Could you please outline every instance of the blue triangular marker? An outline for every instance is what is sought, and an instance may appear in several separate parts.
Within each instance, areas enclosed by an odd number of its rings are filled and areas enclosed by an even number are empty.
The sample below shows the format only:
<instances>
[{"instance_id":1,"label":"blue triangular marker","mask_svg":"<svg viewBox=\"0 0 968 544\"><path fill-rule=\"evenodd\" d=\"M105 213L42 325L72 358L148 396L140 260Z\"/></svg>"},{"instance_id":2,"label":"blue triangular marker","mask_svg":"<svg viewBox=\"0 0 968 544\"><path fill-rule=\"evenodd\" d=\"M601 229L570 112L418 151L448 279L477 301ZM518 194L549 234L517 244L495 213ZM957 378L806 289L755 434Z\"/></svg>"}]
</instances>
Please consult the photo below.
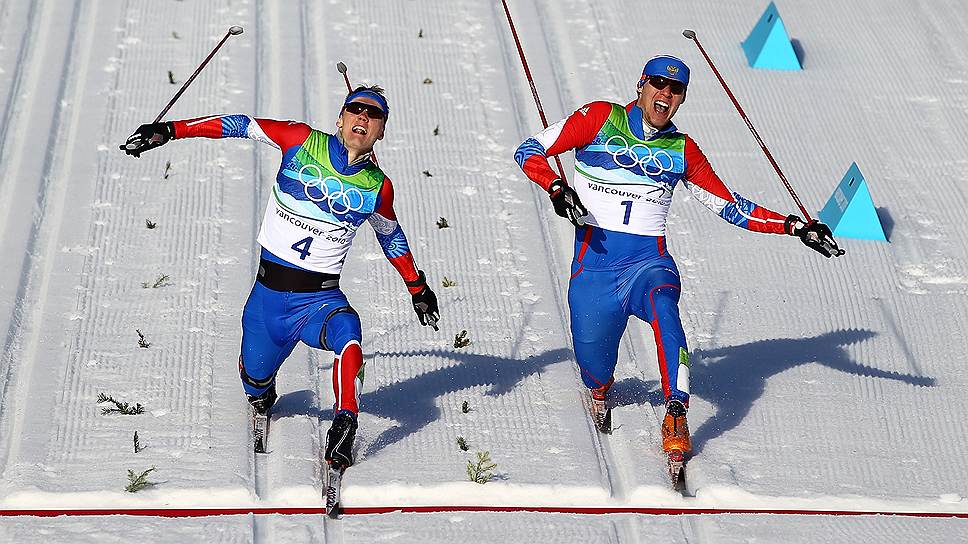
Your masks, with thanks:
<instances>
[{"instance_id":1,"label":"blue triangular marker","mask_svg":"<svg viewBox=\"0 0 968 544\"><path fill-rule=\"evenodd\" d=\"M856 163L853 163L819 214L819 220L830 227L834 236L839 237L882 241L887 242L885 234L865 180Z\"/></svg>"},{"instance_id":2,"label":"blue triangular marker","mask_svg":"<svg viewBox=\"0 0 968 544\"><path fill-rule=\"evenodd\" d=\"M765 68L785 70L798 70L802 69L782 20L774 3L771 2L752 30L746 40L741 44L747 58L749 65L755 68Z\"/></svg>"}]
</instances>

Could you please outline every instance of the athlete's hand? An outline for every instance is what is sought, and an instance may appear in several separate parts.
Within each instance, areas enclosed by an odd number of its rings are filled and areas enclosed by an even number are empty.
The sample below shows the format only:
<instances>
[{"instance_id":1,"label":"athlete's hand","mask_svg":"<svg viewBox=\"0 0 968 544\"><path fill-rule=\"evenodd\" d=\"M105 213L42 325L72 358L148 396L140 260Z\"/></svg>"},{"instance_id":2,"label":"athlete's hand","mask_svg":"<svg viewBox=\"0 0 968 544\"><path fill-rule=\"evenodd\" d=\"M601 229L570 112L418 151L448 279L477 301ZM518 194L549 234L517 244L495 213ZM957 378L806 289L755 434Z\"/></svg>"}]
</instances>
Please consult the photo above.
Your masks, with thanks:
<instances>
[{"instance_id":1,"label":"athlete's hand","mask_svg":"<svg viewBox=\"0 0 968 544\"><path fill-rule=\"evenodd\" d=\"M163 145L174 138L174 125L170 122L158 123L143 124L127 139L125 144L119 147L127 154L137 158L142 153L146 151Z\"/></svg>"},{"instance_id":2,"label":"athlete's hand","mask_svg":"<svg viewBox=\"0 0 968 544\"><path fill-rule=\"evenodd\" d=\"M575 227L582 227L585 225L583 218L588 212L581 202L577 193L560 179L551 183L548 192L557 215L567 218Z\"/></svg>"},{"instance_id":3,"label":"athlete's hand","mask_svg":"<svg viewBox=\"0 0 968 544\"><path fill-rule=\"evenodd\" d=\"M845 250L840 249L833 237L831 231L828 226L814 219L806 223L796 215L789 215L784 223L784 229L787 234L799 237L806 246L820 253L828 258L841 256L845 254Z\"/></svg>"},{"instance_id":4,"label":"athlete's hand","mask_svg":"<svg viewBox=\"0 0 968 544\"><path fill-rule=\"evenodd\" d=\"M419 287L421 289L412 295L412 302L414 310L421 324L432 327L435 331L439 330L437 323L439 319L439 313L438 304L436 296L427 284L425 275L423 271L418 271L419 275L418 279L412 282L407 282L407 286L411 288Z\"/></svg>"}]
</instances>

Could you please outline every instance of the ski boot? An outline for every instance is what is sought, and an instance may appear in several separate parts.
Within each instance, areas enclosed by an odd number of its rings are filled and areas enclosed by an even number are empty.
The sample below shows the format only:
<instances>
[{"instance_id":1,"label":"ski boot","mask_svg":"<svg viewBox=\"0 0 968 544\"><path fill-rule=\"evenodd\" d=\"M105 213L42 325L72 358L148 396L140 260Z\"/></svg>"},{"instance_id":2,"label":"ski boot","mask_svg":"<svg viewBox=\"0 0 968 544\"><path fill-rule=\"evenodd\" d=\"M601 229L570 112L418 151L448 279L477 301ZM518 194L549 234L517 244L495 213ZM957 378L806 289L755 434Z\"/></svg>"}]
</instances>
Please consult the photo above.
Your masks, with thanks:
<instances>
[{"instance_id":1,"label":"ski boot","mask_svg":"<svg viewBox=\"0 0 968 544\"><path fill-rule=\"evenodd\" d=\"M332 425L327 434L327 444L324 457L326 462L330 465L331 470L341 472L353 464L353 457L352 452L357 423L355 414L347 410L342 410L334 417Z\"/></svg>"},{"instance_id":2,"label":"ski boot","mask_svg":"<svg viewBox=\"0 0 968 544\"><path fill-rule=\"evenodd\" d=\"M261 415L266 415L278 398L275 387L275 383L273 382L266 391L259 395L247 395L248 400L253 409L254 412Z\"/></svg>"},{"instance_id":3,"label":"ski boot","mask_svg":"<svg viewBox=\"0 0 968 544\"><path fill-rule=\"evenodd\" d=\"M686 457L691 449L691 445L688 427L686 419L686 408L681 401L673 399L668 402L665 416L661 428L663 443L663 449L668 455L668 464L669 474L674 488L681 488Z\"/></svg>"},{"instance_id":4,"label":"ski boot","mask_svg":"<svg viewBox=\"0 0 968 544\"><path fill-rule=\"evenodd\" d=\"M607 407L606 402L607 392L613 381L609 381L609 383L601 387L589 390L590 394L590 414L598 431L603 434L611 434L612 430L611 415L611 409Z\"/></svg>"},{"instance_id":5,"label":"ski boot","mask_svg":"<svg viewBox=\"0 0 968 544\"><path fill-rule=\"evenodd\" d=\"M266 391L259 395L247 395L248 400L252 409L252 423L255 453L266 453L266 446L268 437L269 425L269 421L268 412L277 400L277 396L275 388L275 383L273 382Z\"/></svg>"}]
</instances>

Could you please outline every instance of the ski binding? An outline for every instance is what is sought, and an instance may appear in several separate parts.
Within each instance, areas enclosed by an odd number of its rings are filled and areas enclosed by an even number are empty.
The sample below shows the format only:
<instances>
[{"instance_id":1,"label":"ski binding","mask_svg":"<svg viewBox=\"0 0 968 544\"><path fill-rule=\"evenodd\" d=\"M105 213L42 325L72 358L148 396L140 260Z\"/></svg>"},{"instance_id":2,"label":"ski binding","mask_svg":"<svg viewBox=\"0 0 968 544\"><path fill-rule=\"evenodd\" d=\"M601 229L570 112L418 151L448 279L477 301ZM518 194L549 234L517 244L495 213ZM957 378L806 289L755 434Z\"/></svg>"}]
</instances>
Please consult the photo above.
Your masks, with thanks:
<instances>
[{"instance_id":1,"label":"ski binding","mask_svg":"<svg viewBox=\"0 0 968 544\"><path fill-rule=\"evenodd\" d=\"M269 426L269 421L268 414L261 414L257 412L254 412L253 417L253 426L254 448L254 453L267 453L267 442Z\"/></svg>"},{"instance_id":2,"label":"ski binding","mask_svg":"<svg viewBox=\"0 0 968 544\"><path fill-rule=\"evenodd\" d=\"M327 483L325 491L326 509L327 516L332 519L337 519L341 513L341 483L345 468L339 468L328 466L327 475Z\"/></svg>"},{"instance_id":3,"label":"ski binding","mask_svg":"<svg viewBox=\"0 0 968 544\"><path fill-rule=\"evenodd\" d=\"M668 466L669 474L673 488L677 491L683 490L685 486L685 464L686 460L682 451L672 451L668 453Z\"/></svg>"}]
</instances>

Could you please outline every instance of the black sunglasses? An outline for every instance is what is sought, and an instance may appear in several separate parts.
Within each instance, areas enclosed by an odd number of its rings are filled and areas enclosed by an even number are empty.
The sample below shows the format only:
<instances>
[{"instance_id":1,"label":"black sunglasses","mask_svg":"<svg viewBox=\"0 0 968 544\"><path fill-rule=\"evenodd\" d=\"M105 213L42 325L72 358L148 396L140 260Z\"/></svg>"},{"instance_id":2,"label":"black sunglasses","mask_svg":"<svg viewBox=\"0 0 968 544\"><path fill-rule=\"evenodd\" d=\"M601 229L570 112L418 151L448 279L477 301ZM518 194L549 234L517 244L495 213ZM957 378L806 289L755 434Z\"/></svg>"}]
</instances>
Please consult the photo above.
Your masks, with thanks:
<instances>
[{"instance_id":1,"label":"black sunglasses","mask_svg":"<svg viewBox=\"0 0 968 544\"><path fill-rule=\"evenodd\" d=\"M675 95L679 95L684 94L686 87L683 83L659 76L650 76L648 79L648 83L656 89L661 91L667 87L670 87L670 92Z\"/></svg>"},{"instance_id":2,"label":"black sunglasses","mask_svg":"<svg viewBox=\"0 0 968 544\"><path fill-rule=\"evenodd\" d=\"M385 112L377 106L371 104L359 102L351 102L344 106L344 111L357 115L365 111L370 119L381 119L385 118Z\"/></svg>"}]
</instances>

